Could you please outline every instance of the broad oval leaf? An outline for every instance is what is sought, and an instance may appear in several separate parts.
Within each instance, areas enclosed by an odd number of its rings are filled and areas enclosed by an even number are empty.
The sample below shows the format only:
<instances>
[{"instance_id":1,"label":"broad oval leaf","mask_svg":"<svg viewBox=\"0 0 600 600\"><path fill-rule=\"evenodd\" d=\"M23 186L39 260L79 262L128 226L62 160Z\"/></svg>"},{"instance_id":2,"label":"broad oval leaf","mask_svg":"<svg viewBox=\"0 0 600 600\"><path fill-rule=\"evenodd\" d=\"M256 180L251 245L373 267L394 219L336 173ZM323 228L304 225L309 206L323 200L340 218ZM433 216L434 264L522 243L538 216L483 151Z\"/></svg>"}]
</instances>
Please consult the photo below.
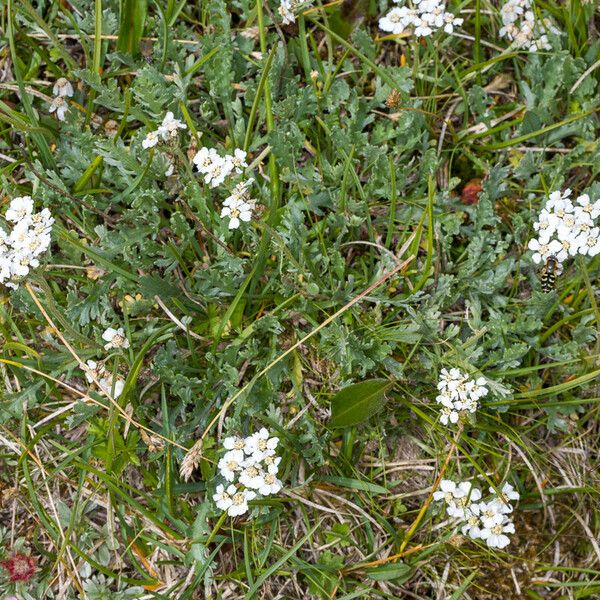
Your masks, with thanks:
<instances>
[{"instance_id":1,"label":"broad oval leaf","mask_svg":"<svg viewBox=\"0 0 600 600\"><path fill-rule=\"evenodd\" d=\"M386 379L373 379L350 385L338 392L332 400L332 412L329 425L334 428L347 427L363 422L381 410L387 401L385 394L393 383Z\"/></svg>"}]
</instances>

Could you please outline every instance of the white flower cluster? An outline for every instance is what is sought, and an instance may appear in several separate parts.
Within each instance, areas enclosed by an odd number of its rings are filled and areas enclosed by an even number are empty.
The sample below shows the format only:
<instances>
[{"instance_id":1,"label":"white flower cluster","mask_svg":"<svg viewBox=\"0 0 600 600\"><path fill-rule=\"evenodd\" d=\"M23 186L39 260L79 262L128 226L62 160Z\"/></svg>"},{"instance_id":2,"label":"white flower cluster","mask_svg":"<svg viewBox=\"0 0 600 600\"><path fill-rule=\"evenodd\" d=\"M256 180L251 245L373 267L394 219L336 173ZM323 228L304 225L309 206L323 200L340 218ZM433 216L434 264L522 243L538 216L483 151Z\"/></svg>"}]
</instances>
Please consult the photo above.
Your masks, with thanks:
<instances>
[{"instance_id":1,"label":"white flower cluster","mask_svg":"<svg viewBox=\"0 0 600 600\"><path fill-rule=\"evenodd\" d=\"M482 497L481 491L469 482L461 482L457 484L450 480L441 480L440 489L433 494L434 501L445 500L448 515L463 521L461 530L463 535L467 535L472 539L480 539L486 542L488 547L502 549L510 544L510 539L506 534L515 532L514 524L508 515L514 511L509 500L518 500L520 496L509 483L505 483L499 497L493 488L488 488L492 495L487 501L480 501Z\"/></svg>"},{"instance_id":2,"label":"white flower cluster","mask_svg":"<svg viewBox=\"0 0 600 600\"><path fill-rule=\"evenodd\" d=\"M187 129L186 124L179 120L174 118L173 112L169 111L166 114L160 126L155 130L148 132L145 138L142 142L142 146L145 150L151 148L157 145L161 140L165 142L173 141L177 138L179 129Z\"/></svg>"},{"instance_id":3,"label":"white flower cluster","mask_svg":"<svg viewBox=\"0 0 600 600\"><path fill-rule=\"evenodd\" d=\"M390 12L379 20L379 26L381 30L394 34L401 34L412 28L414 35L420 37L425 37L442 28L448 34L453 33L454 27L462 25L464 20L447 11L445 0L412 0L412 6L405 5L393 8ZM403 2L405 0L393 0L397 3Z\"/></svg>"},{"instance_id":4,"label":"white flower cluster","mask_svg":"<svg viewBox=\"0 0 600 600\"><path fill-rule=\"evenodd\" d=\"M306 8L312 4L312 0L281 0L280 5L278 9L279 14L282 18L283 24L290 24L295 22L295 17L294 13L299 11L298 10L302 7Z\"/></svg>"},{"instance_id":5,"label":"white flower cluster","mask_svg":"<svg viewBox=\"0 0 600 600\"><path fill-rule=\"evenodd\" d=\"M259 495L264 496L278 493L282 487L282 483L277 477L281 457L275 455L275 451L279 441L278 437L270 437L269 431L264 427L259 431L245 438L234 436L224 439L223 446L227 451L217 464L221 475L228 483L218 485L213 498L218 508L224 511L231 517L241 515L248 511L248 501L252 500Z\"/></svg>"},{"instance_id":6,"label":"white flower cluster","mask_svg":"<svg viewBox=\"0 0 600 600\"><path fill-rule=\"evenodd\" d=\"M28 275L31 268L39 267L39 256L47 250L50 245L51 239L50 234L54 221L49 210L45 207L41 212L33 213L34 202L30 196L16 197L11 201L5 215L6 220L13 225L9 234L0 228L0 283L14 289L18 288L19 281Z\"/></svg>"},{"instance_id":7,"label":"white flower cluster","mask_svg":"<svg viewBox=\"0 0 600 600\"><path fill-rule=\"evenodd\" d=\"M248 166L246 161L247 153L241 149L235 149L232 155L221 156L215 148L202 147L194 156L193 161L199 172L203 174L205 183L214 188L218 187L232 176L241 175ZM254 180L250 178L238 182L231 192L230 196L225 199L221 213L222 218L229 217L228 229L237 229L242 221L249 222L256 204L256 200L251 198L250 189Z\"/></svg>"},{"instance_id":8,"label":"white flower cluster","mask_svg":"<svg viewBox=\"0 0 600 600\"><path fill-rule=\"evenodd\" d=\"M533 11L532 0L507 0L499 10L503 25L499 32L500 37L506 37L516 49L524 48L531 52L552 49L547 36L549 32L560 33L548 19L538 20Z\"/></svg>"},{"instance_id":9,"label":"white flower cluster","mask_svg":"<svg viewBox=\"0 0 600 600\"><path fill-rule=\"evenodd\" d=\"M574 202L570 199L571 189L567 189L563 192L555 191L551 193L534 226L538 236L530 240L528 246L533 252L532 260L537 264L546 261L551 255L560 263L564 262L569 256L582 255L596 256L600 251L600 229L595 225L595 221L600 215L600 199L592 200L588 194L582 194Z\"/></svg>"},{"instance_id":10,"label":"white flower cluster","mask_svg":"<svg viewBox=\"0 0 600 600\"><path fill-rule=\"evenodd\" d=\"M55 83L53 87L53 93L54 97L50 105L49 112L52 113L56 112L57 120L64 121L65 119L65 115L68 109L68 103L67 99L73 96L74 92L72 84L65 78L61 77Z\"/></svg>"},{"instance_id":11,"label":"white flower cluster","mask_svg":"<svg viewBox=\"0 0 600 600\"><path fill-rule=\"evenodd\" d=\"M107 371L103 363L98 363L92 360L88 360L86 364L88 368L85 372L86 381L91 384L96 380L104 393L111 395L116 399L122 394L125 384L124 380L118 377L115 379L111 373ZM114 391L113 388L113 382L114 384Z\"/></svg>"},{"instance_id":12,"label":"white flower cluster","mask_svg":"<svg viewBox=\"0 0 600 600\"><path fill-rule=\"evenodd\" d=\"M436 398L437 402L442 405L440 420L446 426L448 422L457 423L462 414L476 412L480 399L488 394L488 389L485 387L487 382L485 378L481 377L476 380L471 379L468 375L463 373L458 368L453 368L449 370L443 368L440 372L439 382L437 386L440 393Z\"/></svg>"}]
</instances>

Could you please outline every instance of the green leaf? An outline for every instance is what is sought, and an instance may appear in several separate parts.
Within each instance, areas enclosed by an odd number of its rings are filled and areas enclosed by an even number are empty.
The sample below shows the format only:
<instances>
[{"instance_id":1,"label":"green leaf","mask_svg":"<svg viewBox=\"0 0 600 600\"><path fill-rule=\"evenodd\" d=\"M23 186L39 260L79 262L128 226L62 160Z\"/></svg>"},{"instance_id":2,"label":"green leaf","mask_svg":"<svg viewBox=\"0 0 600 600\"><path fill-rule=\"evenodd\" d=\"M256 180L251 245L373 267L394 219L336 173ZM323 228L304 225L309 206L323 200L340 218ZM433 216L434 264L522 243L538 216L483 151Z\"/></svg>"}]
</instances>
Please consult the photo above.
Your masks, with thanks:
<instances>
[{"instance_id":1,"label":"green leaf","mask_svg":"<svg viewBox=\"0 0 600 600\"><path fill-rule=\"evenodd\" d=\"M332 401L332 414L328 425L334 428L345 427L361 423L379 412L388 400L384 393L394 384L386 379L373 379L348 386L336 394Z\"/></svg>"},{"instance_id":2,"label":"green leaf","mask_svg":"<svg viewBox=\"0 0 600 600\"><path fill-rule=\"evenodd\" d=\"M321 481L331 483L338 486L367 492L374 494L389 494L389 490L382 486L366 481L351 478L332 476L322 476L314 481Z\"/></svg>"},{"instance_id":3,"label":"green leaf","mask_svg":"<svg viewBox=\"0 0 600 600\"><path fill-rule=\"evenodd\" d=\"M139 53L139 46L143 33L147 10L147 0L122 0L120 16L120 21L117 45L117 51L135 56Z\"/></svg>"},{"instance_id":4,"label":"green leaf","mask_svg":"<svg viewBox=\"0 0 600 600\"><path fill-rule=\"evenodd\" d=\"M388 564L369 569L366 571L366 575L371 579L377 581L396 581L396 583L401 583L408 580L412 574L413 570L411 566L406 564Z\"/></svg>"}]
</instances>

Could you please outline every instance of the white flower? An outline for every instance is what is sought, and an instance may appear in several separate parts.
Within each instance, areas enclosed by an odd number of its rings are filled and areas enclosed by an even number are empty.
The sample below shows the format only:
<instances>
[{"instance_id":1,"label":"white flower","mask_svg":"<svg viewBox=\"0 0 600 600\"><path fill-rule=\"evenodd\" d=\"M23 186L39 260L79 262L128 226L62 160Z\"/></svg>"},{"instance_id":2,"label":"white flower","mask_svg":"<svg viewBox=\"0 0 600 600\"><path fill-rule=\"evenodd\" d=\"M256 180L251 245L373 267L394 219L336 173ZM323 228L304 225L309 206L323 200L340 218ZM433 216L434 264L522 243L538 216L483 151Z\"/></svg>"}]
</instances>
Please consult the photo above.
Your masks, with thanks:
<instances>
[{"instance_id":1,"label":"white flower","mask_svg":"<svg viewBox=\"0 0 600 600\"><path fill-rule=\"evenodd\" d=\"M282 488L281 482L277 479L276 475L270 472L268 472L263 475L262 480L259 485L258 490L261 495L265 496L278 493Z\"/></svg>"},{"instance_id":2,"label":"white flower","mask_svg":"<svg viewBox=\"0 0 600 600\"><path fill-rule=\"evenodd\" d=\"M157 145L160 139L160 133L157 129L152 131L148 132L145 138L142 142L142 147L145 149L151 148Z\"/></svg>"},{"instance_id":3,"label":"white flower","mask_svg":"<svg viewBox=\"0 0 600 600\"><path fill-rule=\"evenodd\" d=\"M494 501L498 503L501 511L505 514L514 511L510 503L511 500L519 500L520 495L514 488L510 483L506 482L503 486L501 490L501 494L496 497ZM489 490L491 493L496 494L494 488L490 487Z\"/></svg>"},{"instance_id":4,"label":"white flower","mask_svg":"<svg viewBox=\"0 0 600 600\"><path fill-rule=\"evenodd\" d=\"M246 487L252 489L259 489L264 483L264 473L260 467L260 463L259 463L250 458L250 461L245 461L244 466L239 476L239 482Z\"/></svg>"},{"instance_id":5,"label":"white flower","mask_svg":"<svg viewBox=\"0 0 600 600\"><path fill-rule=\"evenodd\" d=\"M292 4L291 0L281 0L281 3L278 9L278 11L282 19L283 24L287 25L295 22L295 18L294 14L292 10Z\"/></svg>"},{"instance_id":6,"label":"white flower","mask_svg":"<svg viewBox=\"0 0 600 600\"><path fill-rule=\"evenodd\" d=\"M219 156L216 150L213 148L202 147L195 155L193 159L192 158L193 162L196 166L199 172L203 173L207 173L210 169L212 164Z\"/></svg>"},{"instance_id":7,"label":"white flower","mask_svg":"<svg viewBox=\"0 0 600 600\"><path fill-rule=\"evenodd\" d=\"M228 160L218 155L213 160L209 167L205 172L204 181L212 187L217 187L225 181L226 177L230 174L233 169L233 164Z\"/></svg>"},{"instance_id":8,"label":"white flower","mask_svg":"<svg viewBox=\"0 0 600 600\"><path fill-rule=\"evenodd\" d=\"M488 547L502 549L510 544L510 540L506 534L507 533L515 533L514 525L505 515L501 515L501 519L500 521L490 525L486 525L480 530L479 535L481 539L485 540Z\"/></svg>"},{"instance_id":9,"label":"white flower","mask_svg":"<svg viewBox=\"0 0 600 600\"><path fill-rule=\"evenodd\" d=\"M68 109L68 104L64 97L60 96L56 96L52 101L50 105L49 112L51 114L55 112L59 121L65 121L65 115Z\"/></svg>"},{"instance_id":10,"label":"white flower","mask_svg":"<svg viewBox=\"0 0 600 600\"><path fill-rule=\"evenodd\" d=\"M105 372L105 368L103 364L98 365L95 361L89 359L86 363L88 370L84 371L85 377L88 383L93 383L95 379L99 379Z\"/></svg>"},{"instance_id":11,"label":"white flower","mask_svg":"<svg viewBox=\"0 0 600 600\"><path fill-rule=\"evenodd\" d=\"M268 455L263 457L263 462L267 469L269 473L273 474L277 474L279 469L279 464L281 461L281 457L276 456L272 455Z\"/></svg>"},{"instance_id":12,"label":"white flower","mask_svg":"<svg viewBox=\"0 0 600 600\"><path fill-rule=\"evenodd\" d=\"M223 207L220 215L222 218L227 217L230 219L228 227L230 229L238 229L241 221L248 222L251 220L253 207L252 205L244 201L231 196L223 202Z\"/></svg>"},{"instance_id":13,"label":"white flower","mask_svg":"<svg viewBox=\"0 0 600 600\"><path fill-rule=\"evenodd\" d=\"M248 166L246 162L247 153L241 149L235 149L232 158L231 156L231 161L236 173L241 174L244 167L245 168Z\"/></svg>"},{"instance_id":14,"label":"white flower","mask_svg":"<svg viewBox=\"0 0 600 600\"><path fill-rule=\"evenodd\" d=\"M440 413L440 422L446 426L449 422L453 424L457 423L459 419L459 413L447 407L443 407Z\"/></svg>"},{"instance_id":15,"label":"white flower","mask_svg":"<svg viewBox=\"0 0 600 600\"><path fill-rule=\"evenodd\" d=\"M245 440L238 436L231 436L223 439L223 447L227 450L243 450L245 446Z\"/></svg>"},{"instance_id":16,"label":"white flower","mask_svg":"<svg viewBox=\"0 0 600 600\"><path fill-rule=\"evenodd\" d=\"M594 220L600 216L600 199L592 202L588 194L583 194L578 197L576 201L581 207L575 207L576 212L579 210L583 213L587 215L591 220Z\"/></svg>"},{"instance_id":17,"label":"white flower","mask_svg":"<svg viewBox=\"0 0 600 600\"><path fill-rule=\"evenodd\" d=\"M73 87L71 83L65 78L61 77L55 83L53 87L53 95L57 97L72 97L74 93Z\"/></svg>"},{"instance_id":18,"label":"white flower","mask_svg":"<svg viewBox=\"0 0 600 600\"><path fill-rule=\"evenodd\" d=\"M256 497L256 493L254 491L246 490L237 491L232 498L232 503L227 512L229 516L238 516L243 514L248 511L248 502ZM229 490L232 486L227 490Z\"/></svg>"},{"instance_id":19,"label":"white flower","mask_svg":"<svg viewBox=\"0 0 600 600\"><path fill-rule=\"evenodd\" d=\"M440 483L440 489L433 494L433 498L437 501L442 499L449 503L457 499L465 497L467 493L464 489L456 485L456 483L450 480L443 479Z\"/></svg>"},{"instance_id":20,"label":"white flower","mask_svg":"<svg viewBox=\"0 0 600 600\"><path fill-rule=\"evenodd\" d=\"M461 529L462 535L467 535L473 539L479 539L481 532L480 509L478 504L473 503L465 509L465 513L464 518L466 522Z\"/></svg>"},{"instance_id":21,"label":"white flower","mask_svg":"<svg viewBox=\"0 0 600 600\"><path fill-rule=\"evenodd\" d=\"M158 130L158 131L162 138L166 141L177 137L178 133L178 129L187 129L187 125L181 121L174 118L174 113L170 111L166 113L166 114L161 125Z\"/></svg>"},{"instance_id":22,"label":"white flower","mask_svg":"<svg viewBox=\"0 0 600 600\"><path fill-rule=\"evenodd\" d=\"M109 377L102 378L98 381L100 389L111 396L111 393L114 399L118 398L122 393L124 388L125 382L121 379L118 377L114 383L114 391L113 388L113 380L112 376L107 376Z\"/></svg>"},{"instance_id":23,"label":"white flower","mask_svg":"<svg viewBox=\"0 0 600 600\"><path fill-rule=\"evenodd\" d=\"M582 233L578 238L578 247L580 254L584 255L595 256L600 252L600 229L596 227L586 233Z\"/></svg>"},{"instance_id":24,"label":"white flower","mask_svg":"<svg viewBox=\"0 0 600 600\"><path fill-rule=\"evenodd\" d=\"M31 196L15 197L10 203L5 215L6 219L14 223L21 221L27 217L30 217L33 211L33 201Z\"/></svg>"},{"instance_id":25,"label":"white flower","mask_svg":"<svg viewBox=\"0 0 600 600\"><path fill-rule=\"evenodd\" d=\"M558 240L553 240L546 243L542 243L537 239L534 238L529 241L528 248L534 252L532 259L534 263L539 264L545 261L548 257L553 255L558 257L558 253L562 250L562 246Z\"/></svg>"},{"instance_id":26,"label":"white flower","mask_svg":"<svg viewBox=\"0 0 600 600\"><path fill-rule=\"evenodd\" d=\"M109 326L102 335L102 339L107 342L104 346L105 350L109 350L113 348L120 348L127 349L130 345L128 340L125 335L124 329L122 328L115 329Z\"/></svg>"},{"instance_id":27,"label":"white flower","mask_svg":"<svg viewBox=\"0 0 600 600\"><path fill-rule=\"evenodd\" d=\"M259 431L246 438L244 451L248 455L253 456L256 461L261 461L266 457L274 454L279 441L278 437L269 437L269 431L265 428L261 428Z\"/></svg>"},{"instance_id":28,"label":"white flower","mask_svg":"<svg viewBox=\"0 0 600 600\"><path fill-rule=\"evenodd\" d=\"M233 502L232 498L236 494L237 490L236 485L229 485L226 490L223 484L219 484L216 489L216 493L213 495L213 499L220 510L226 511L232 506Z\"/></svg>"},{"instance_id":29,"label":"white flower","mask_svg":"<svg viewBox=\"0 0 600 600\"><path fill-rule=\"evenodd\" d=\"M237 472L242 470L242 465L244 462L244 454L242 450L230 450L221 458L218 464L218 468L222 476L228 481L233 482Z\"/></svg>"},{"instance_id":30,"label":"white flower","mask_svg":"<svg viewBox=\"0 0 600 600\"><path fill-rule=\"evenodd\" d=\"M379 28L383 31L397 35L403 33L405 29L405 20L404 13L401 8L395 7L386 15L379 20Z\"/></svg>"},{"instance_id":31,"label":"white flower","mask_svg":"<svg viewBox=\"0 0 600 600\"><path fill-rule=\"evenodd\" d=\"M504 516L507 511L505 505L496 499L487 502L483 502L479 503L479 512L481 521L484 527L489 528L504 521Z\"/></svg>"}]
</instances>

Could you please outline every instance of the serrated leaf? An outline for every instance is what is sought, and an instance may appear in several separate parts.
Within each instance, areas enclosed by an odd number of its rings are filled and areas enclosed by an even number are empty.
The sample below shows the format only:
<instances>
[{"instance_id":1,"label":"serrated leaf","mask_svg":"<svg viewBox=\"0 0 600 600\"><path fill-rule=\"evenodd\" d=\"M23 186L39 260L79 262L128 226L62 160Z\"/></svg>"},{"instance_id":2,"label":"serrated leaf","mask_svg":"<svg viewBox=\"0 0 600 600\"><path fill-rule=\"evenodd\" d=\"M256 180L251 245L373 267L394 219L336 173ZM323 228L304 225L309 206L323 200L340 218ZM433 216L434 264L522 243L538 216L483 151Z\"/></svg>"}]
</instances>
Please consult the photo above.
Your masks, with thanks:
<instances>
[{"instance_id":1,"label":"serrated leaf","mask_svg":"<svg viewBox=\"0 0 600 600\"><path fill-rule=\"evenodd\" d=\"M332 414L329 423L330 427L336 428L352 426L365 421L380 411L387 401L385 394L393 383L386 379L373 379L350 385L343 389L335 395L332 401Z\"/></svg>"}]
</instances>

